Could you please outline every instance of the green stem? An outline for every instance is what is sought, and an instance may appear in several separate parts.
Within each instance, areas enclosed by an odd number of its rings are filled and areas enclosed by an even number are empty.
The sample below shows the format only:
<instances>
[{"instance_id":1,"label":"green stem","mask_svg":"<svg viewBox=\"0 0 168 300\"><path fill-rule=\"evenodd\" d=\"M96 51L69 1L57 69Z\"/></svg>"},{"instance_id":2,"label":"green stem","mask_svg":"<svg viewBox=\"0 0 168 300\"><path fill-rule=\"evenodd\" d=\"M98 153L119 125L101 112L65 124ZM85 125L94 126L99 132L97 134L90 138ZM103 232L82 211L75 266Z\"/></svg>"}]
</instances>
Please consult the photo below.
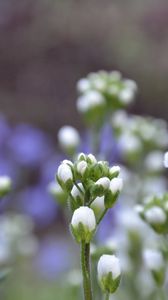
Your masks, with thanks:
<instances>
[{"instance_id":1,"label":"green stem","mask_svg":"<svg viewBox=\"0 0 168 300\"><path fill-rule=\"evenodd\" d=\"M105 297L105 300L109 300L109 298L110 294L108 292Z\"/></svg>"},{"instance_id":2,"label":"green stem","mask_svg":"<svg viewBox=\"0 0 168 300\"><path fill-rule=\"evenodd\" d=\"M105 208L105 209L99 218L97 222L97 225L99 225L106 213L108 209L109 208Z\"/></svg>"},{"instance_id":3,"label":"green stem","mask_svg":"<svg viewBox=\"0 0 168 300\"><path fill-rule=\"evenodd\" d=\"M86 244L83 240L81 243L81 263L83 279L83 284L84 296L84 300L92 300L92 291L91 286L90 269L90 244Z\"/></svg>"}]
</instances>

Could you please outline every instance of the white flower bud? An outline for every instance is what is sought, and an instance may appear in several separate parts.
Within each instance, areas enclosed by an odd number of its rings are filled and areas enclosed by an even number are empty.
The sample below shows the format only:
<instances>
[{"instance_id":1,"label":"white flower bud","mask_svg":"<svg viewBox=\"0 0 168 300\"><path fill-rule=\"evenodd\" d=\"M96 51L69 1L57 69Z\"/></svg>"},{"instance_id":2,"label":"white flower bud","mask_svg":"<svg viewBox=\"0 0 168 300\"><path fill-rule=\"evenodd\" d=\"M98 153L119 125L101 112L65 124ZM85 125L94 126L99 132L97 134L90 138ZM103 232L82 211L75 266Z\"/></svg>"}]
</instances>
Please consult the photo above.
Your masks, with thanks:
<instances>
[{"instance_id":1,"label":"white flower bud","mask_svg":"<svg viewBox=\"0 0 168 300\"><path fill-rule=\"evenodd\" d=\"M66 164L72 167L75 165L71 162L73 161L68 160L64 160L63 159L62 164Z\"/></svg>"},{"instance_id":2,"label":"white flower bud","mask_svg":"<svg viewBox=\"0 0 168 300\"><path fill-rule=\"evenodd\" d=\"M70 180L73 180L73 176L72 171L70 166L65 163L62 163L58 168L57 174L58 178L61 182L65 183Z\"/></svg>"},{"instance_id":3,"label":"white flower bud","mask_svg":"<svg viewBox=\"0 0 168 300\"><path fill-rule=\"evenodd\" d=\"M164 262L162 254L157 250L150 249L147 249L143 252L143 256L144 262L147 267L148 268L153 271L158 271L164 267Z\"/></svg>"},{"instance_id":4,"label":"white flower bud","mask_svg":"<svg viewBox=\"0 0 168 300\"><path fill-rule=\"evenodd\" d=\"M119 259L114 255L102 255L99 260L98 263L97 269L98 275L98 279L101 287L104 292L114 293L116 290L119 284L121 275L121 269Z\"/></svg>"},{"instance_id":5,"label":"white flower bud","mask_svg":"<svg viewBox=\"0 0 168 300\"><path fill-rule=\"evenodd\" d=\"M124 88L126 89L121 90L119 94L119 98L120 100L123 104L127 104L131 103L134 99L134 92L133 90L129 88Z\"/></svg>"},{"instance_id":6,"label":"white flower bud","mask_svg":"<svg viewBox=\"0 0 168 300\"><path fill-rule=\"evenodd\" d=\"M90 242L91 239L96 228L96 219L94 213L92 209L86 206L82 206L80 207L74 211L74 213L72 217L71 224L72 232L77 241L78 242L85 241L86 243Z\"/></svg>"},{"instance_id":7,"label":"white flower bud","mask_svg":"<svg viewBox=\"0 0 168 300\"><path fill-rule=\"evenodd\" d=\"M94 155L93 154L89 154L88 157L91 162L91 163L95 164L97 161Z\"/></svg>"},{"instance_id":8,"label":"white flower bud","mask_svg":"<svg viewBox=\"0 0 168 300\"><path fill-rule=\"evenodd\" d=\"M125 79L124 82L124 83L126 86L128 88L134 91L135 92L137 92L138 89L137 84L134 80L129 79Z\"/></svg>"},{"instance_id":9,"label":"white flower bud","mask_svg":"<svg viewBox=\"0 0 168 300\"><path fill-rule=\"evenodd\" d=\"M78 98L77 103L77 108L80 112L85 113L91 109L95 108L96 107L101 106L105 104L105 100L104 98L99 92L95 91L88 91L83 95Z\"/></svg>"},{"instance_id":10,"label":"white flower bud","mask_svg":"<svg viewBox=\"0 0 168 300\"><path fill-rule=\"evenodd\" d=\"M77 89L80 93L84 93L90 89L90 83L88 79L83 78L81 79L77 82Z\"/></svg>"},{"instance_id":11,"label":"white flower bud","mask_svg":"<svg viewBox=\"0 0 168 300\"><path fill-rule=\"evenodd\" d=\"M85 192L84 191L84 188L82 184L83 183L79 183L77 184L78 186L79 187L78 189L76 185L74 185L71 191L71 193L72 197L76 199L77 197L82 198L83 198L83 195L81 191Z\"/></svg>"},{"instance_id":12,"label":"white flower bud","mask_svg":"<svg viewBox=\"0 0 168 300\"><path fill-rule=\"evenodd\" d=\"M86 161L79 161L77 164L77 171L82 177L84 175L85 171L86 171L88 166Z\"/></svg>"},{"instance_id":13,"label":"white flower bud","mask_svg":"<svg viewBox=\"0 0 168 300\"><path fill-rule=\"evenodd\" d=\"M112 167L111 167L109 171L110 175L111 175L114 176L112 175L118 176L120 172L120 167L118 166L114 166Z\"/></svg>"},{"instance_id":14,"label":"white flower bud","mask_svg":"<svg viewBox=\"0 0 168 300\"><path fill-rule=\"evenodd\" d=\"M78 132L74 127L68 126L64 126L59 130L58 135L58 141L60 145L64 150L75 149L77 148L80 142L80 137Z\"/></svg>"},{"instance_id":15,"label":"white flower bud","mask_svg":"<svg viewBox=\"0 0 168 300\"><path fill-rule=\"evenodd\" d=\"M7 176L0 176L0 196L4 196L5 195L10 191L12 184L11 179Z\"/></svg>"},{"instance_id":16,"label":"white flower bud","mask_svg":"<svg viewBox=\"0 0 168 300\"><path fill-rule=\"evenodd\" d=\"M123 187L123 182L122 178L113 178L110 183L110 189L113 194L115 194L121 191Z\"/></svg>"},{"instance_id":17,"label":"white flower bud","mask_svg":"<svg viewBox=\"0 0 168 300\"><path fill-rule=\"evenodd\" d=\"M86 160L86 155L85 154L81 152L81 153L78 154L77 159L77 160L81 161L79 160Z\"/></svg>"},{"instance_id":18,"label":"white flower bud","mask_svg":"<svg viewBox=\"0 0 168 300\"><path fill-rule=\"evenodd\" d=\"M104 200L104 196L98 197L100 196L96 197L91 206L93 210L97 211L101 211L99 210L103 211L105 209Z\"/></svg>"},{"instance_id":19,"label":"white flower bud","mask_svg":"<svg viewBox=\"0 0 168 300\"><path fill-rule=\"evenodd\" d=\"M166 215L164 211L161 207L155 206L154 206L150 208L145 211L145 217L146 221L152 225L161 225L165 223L166 221Z\"/></svg>"},{"instance_id":20,"label":"white flower bud","mask_svg":"<svg viewBox=\"0 0 168 300\"><path fill-rule=\"evenodd\" d=\"M107 177L103 177L99 179L95 182L95 185L100 186L102 186L105 190L109 188L110 183L110 179Z\"/></svg>"},{"instance_id":21,"label":"white flower bud","mask_svg":"<svg viewBox=\"0 0 168 300\"><path fill-rule=\"evenodd\" d=\"M168 152L166 152L164 156L164 164L165 168L168 168Z\"/></svg>"}]
</instances>

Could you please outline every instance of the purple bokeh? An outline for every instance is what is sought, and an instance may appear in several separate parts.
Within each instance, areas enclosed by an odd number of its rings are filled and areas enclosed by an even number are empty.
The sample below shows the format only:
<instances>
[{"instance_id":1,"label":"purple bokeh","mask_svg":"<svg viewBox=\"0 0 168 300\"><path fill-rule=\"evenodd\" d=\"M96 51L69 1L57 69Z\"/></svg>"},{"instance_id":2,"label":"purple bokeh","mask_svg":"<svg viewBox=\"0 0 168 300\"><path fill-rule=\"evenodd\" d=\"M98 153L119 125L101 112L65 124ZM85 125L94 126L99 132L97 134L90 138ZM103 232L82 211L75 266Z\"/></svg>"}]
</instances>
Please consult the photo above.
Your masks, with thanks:
<instances>
[{"instance_id":1,"label":"purple bokeh","mask_svg":"<svg viewBox=\"0 0 168 300\"><path fill-rule=\"evenodd\" d=\"M38 186L30 187L26 188L18 195L19 205L23 212L31 216L37 226L47 226L52 223L55 219L57 215L58 209L57 205L50 196L47 192L47 190L45 186L39 185Z\"/></svg>"},{"instance_id":2,"label":"purple bokeh","mask_svg":"<svg viewBox=\"0 0 168 300\"><path fill-rule=\"evenodd\" d=\"M63 272L69 269L70 268L71 256L72 250L71 252L70 247L67 241L57 238L57 239L53 237L46 237L42 242L40 246L40 249L38 255L35 260L35 264L34 265L41 275L48 279L54 279Z\"/></svg>"},{"instance_id":3,"label":"purple bokeh","mask_svg":"<svg viewBox=\"0 0 168 300\"><path fill-rule=\"evenodd\" d=\"M40 130L29 125L23 124L16 126L12 134L8 144L9 148L10 154L14 161L15 161L22 166L29 168L30 167L36 168L37 167L42 163L50 156L53 151L50 139Z\"/></svg>"}]
</instances>

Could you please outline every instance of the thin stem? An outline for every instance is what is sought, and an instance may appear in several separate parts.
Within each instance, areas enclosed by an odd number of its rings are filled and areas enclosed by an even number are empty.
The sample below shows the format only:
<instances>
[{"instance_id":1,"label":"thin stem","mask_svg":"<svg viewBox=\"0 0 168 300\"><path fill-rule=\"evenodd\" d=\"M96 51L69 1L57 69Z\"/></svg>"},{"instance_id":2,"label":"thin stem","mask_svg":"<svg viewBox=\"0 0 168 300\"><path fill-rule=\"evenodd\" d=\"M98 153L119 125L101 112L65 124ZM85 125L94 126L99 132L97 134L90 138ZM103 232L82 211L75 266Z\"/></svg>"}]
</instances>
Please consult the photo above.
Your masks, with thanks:
<instances>
[{"instance_id":1,"label":"thin stem","mask_svg":"<svg viewBox=\"0 0 168 300\"><path fill-rule=\"evenodd\" d=\"M106 213L108 209L109 208L105 208L105 209L99 218L97 222L97 225L99 225Z\"/></svg>"},{"instance_id":2,"label":"thin stem","mask_svg":"<svg viewBox=\"0 0 168 300\"><path fill-rule=\"evenodd\" d=\"M108 292L105 297L105 300L109 300L110 294Z\"/></svg>"},{"instance_id":3,"label":"thin stem","mask_svg":"<svg viewBox=\"0 0 168 300\"><path fill-rule=\"evenodd\" d=\"M91 286L90 269L90 244L86 244L83 240L81 243L81 263L83 279L83 284L84 296L84 300L92 300L92 291Z\"/></svg>"},{"instance_id":4,"label":"thin stem","mask_svg":"<svg viewBox=\"0 0 168 300\"><path fill-rule=\"evenodd\" d=\"M80 188L76 182L74 182L75 185L82 195L83 193L84 195L84 191Z\"/></svg>"}]
</instances>

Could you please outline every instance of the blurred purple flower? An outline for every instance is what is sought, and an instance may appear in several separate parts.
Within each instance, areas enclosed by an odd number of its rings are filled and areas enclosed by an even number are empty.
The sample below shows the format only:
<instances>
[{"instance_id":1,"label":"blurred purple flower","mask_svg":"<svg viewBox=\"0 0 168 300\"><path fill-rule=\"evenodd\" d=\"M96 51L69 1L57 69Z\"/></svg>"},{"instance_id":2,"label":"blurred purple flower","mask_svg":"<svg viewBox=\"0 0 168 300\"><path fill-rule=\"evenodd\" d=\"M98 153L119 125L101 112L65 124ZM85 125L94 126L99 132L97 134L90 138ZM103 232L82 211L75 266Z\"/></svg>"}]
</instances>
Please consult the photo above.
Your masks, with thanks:
<instances>
[{"instance_id":1,"label":"blurred purple flower","mask_svg":"<svg viewBox=\"0 0 168 300\"><path fill-rule=\"evenodd\" d=\"M105 160L108 160L110 164L111 163L115 162L119 160L120 154L119 148L117 144L117 142L114 137L112 130L112 128L109 124L105 124L101 131L100 146L100 155L103 155Z\"/></svg>"},{"instance_id":2,"label":"blurred purple flower","mask_svg":"<svg viewBox=\"0 0 168 300\"><path fill-rule=\"evenodd\" d=\"M51 154L53 150L52 149L51 142L47 135L45 134L40 130L29 125L21 124L16 127L11 138L9 142L9 148L11 155L15 161L19 163L21 165L27 167L38 167L42 162L48 158Z\"/></svg>"},{"instance_id":3,"label":"blurred purple flower","mask_svg":"<svg viewBox=\"0 0 168 300\"><path fill-rule=\"evenodd\" d=\"M11 132L11 130L5 118L5 116L4 118L1 114L0 117L0 150L4 150L3 149L6 143L7 139L9 136Z\"/></svg>"},{"instance_id":4,"label":"blurred purple flower","mask_svg":"<svg viewBox=\"0 0 168 300\"><path fill-rule=\"evenodd\" d=\"M87 154L92 153L92 148L91 137L92 139L90 132L88 131L84 133L81 139L81 144L79 150L79 152L82 152Z\"/></svg>"},{"instance_id":5,"label":"blurred purple flower","mask_svg":"<svg viewBox=\"0 0 168 300\"><path fill-rule=\"evenodd\" d=\"M57 169L60 164L61 161L65 159L66 158L59 154L52 156L51 159L47 160L41 167L41 181L46 184L54 180Z\"/></svg>"},{"instance_id":6,"label":"blurred purple flower","mask_svg":"<svg viewBox=\"0 0 168 300\"><path fill-rule=\"evenodd\" d=\"M70 265L71 257L70 252L71 254L70 248L67 241L66 240L58 239L57 240L53 237L49 237L45 238L41 244L41 246L37 257L35 262L35 266L42 276L49 279L54 279L63 272L69 269Z\"/></svg>"},{"instance_id":7,"label":"blurred purple flower","mask_svg":"<svg viewBox=\"0 0 168 300\"><path fill-rule=\"evenodd\" d=\"M4 155L0 155L0 175L5 175L9 176L12 180L14 184L16 183L18 178L19 172L18 168L15 162L11 161L8 157Z\"/></svg>"},{"instance_id":8,"label":"blurred purple flower","mask_svg":"<svg viewBox=\"0 0 168 300\"><path fill-rule=\"evenodd\" d=\"M19 201L19 205L23 212L29 214L34 220L34 221L38 226L43 227L47 226L53 222L58 212L57 205L50 196L47 192L45 186L38 185L40 186L31 187L24 190L20 193L18 197Z\"/></svg>"},{"instance_id":9,"label":"blurred purple flower","mask_svg":"<svg viewBox=\"0 0 168 300\"><path fill-rule=\"evenodd\" d=\"M115 223L115 209L118 209L115 207L114 209L110 209L105 216L101 223L101 226L98 227L97 234L97 239L102 242L102 241L106 240L109 236L111 236L113 229L114 231Z\"/></svg>"}]
</instances>

